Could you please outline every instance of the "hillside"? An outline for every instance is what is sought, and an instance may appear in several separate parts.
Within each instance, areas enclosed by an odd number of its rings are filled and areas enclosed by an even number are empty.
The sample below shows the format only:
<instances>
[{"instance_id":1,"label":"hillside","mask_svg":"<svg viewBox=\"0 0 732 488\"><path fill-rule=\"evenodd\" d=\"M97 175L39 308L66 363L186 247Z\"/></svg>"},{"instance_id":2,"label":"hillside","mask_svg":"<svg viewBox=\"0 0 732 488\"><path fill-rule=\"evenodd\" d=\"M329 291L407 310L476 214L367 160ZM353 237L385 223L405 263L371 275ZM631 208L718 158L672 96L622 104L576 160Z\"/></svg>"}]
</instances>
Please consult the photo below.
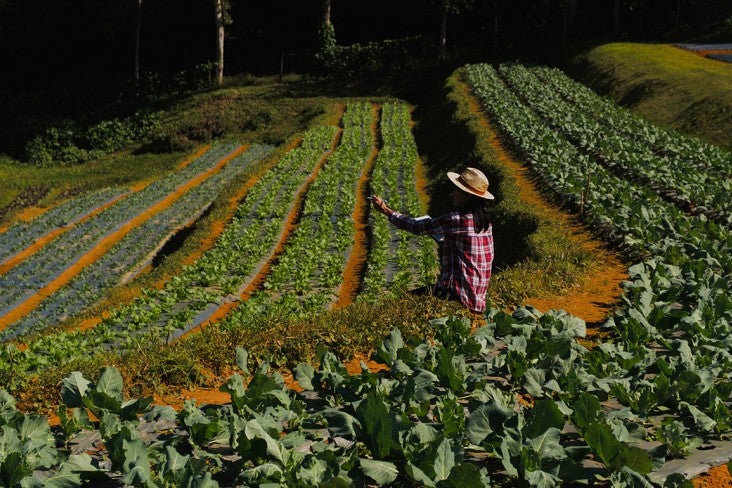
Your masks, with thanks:
<instances>
[{"instance_id":1,"label":"hillside","mask_svg":"<svg viewBox=\"0 0 732 488\"><path fill-rule=\"evenodd\" d=\"M572 73L575 78L618 103L635 111L653 123L679 130L725 148L732 148L732 64L704 58L691 52L667 45L627 43L614 43L599 46L584 53L573 61Z\"/></svg>"}]
</instances>

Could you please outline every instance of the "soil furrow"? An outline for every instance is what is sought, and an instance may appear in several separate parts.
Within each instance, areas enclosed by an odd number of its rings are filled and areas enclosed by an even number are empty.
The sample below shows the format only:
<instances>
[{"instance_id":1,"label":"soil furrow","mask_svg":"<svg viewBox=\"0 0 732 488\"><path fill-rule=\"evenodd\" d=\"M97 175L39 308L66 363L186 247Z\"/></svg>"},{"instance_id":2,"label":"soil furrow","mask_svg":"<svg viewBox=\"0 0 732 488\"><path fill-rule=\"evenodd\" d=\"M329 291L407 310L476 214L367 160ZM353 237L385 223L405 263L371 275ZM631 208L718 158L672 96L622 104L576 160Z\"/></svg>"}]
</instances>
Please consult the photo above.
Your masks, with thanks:
<instances>
[{"instance_id":1,"label":"soil furrow","mask_svg":"<svg viewBox=\"0 0 732 488\"><path fill-rule=\"evenodd\" d=\"M91 250L66 269L52 281L44 286L36 293L0 318L0 330L17 321L32 311L44 299L68 283L87 266L97 260L128 233L168 207L188 191L222 168L231 160L246 150L246 146L239 146L237 149L222 159L212 168L187 181L163 199L143 211L113 232L107 235Z\"/></svg>"},{"instance_id":2,"label":"soil furrow","mask_svg":"<svg viewBox=\"0 0 732 488\"><path fill-rule=\"evenodd\" d=\"M342 283L339 289L338 298L332 308L341 308L350 305L356 297L362 285L368 253L369 242L368 233L369 200L367 198L369 191L369 183L376 159L379 153L377 145L377 128L379 124L379 107L375 105L371 128L374 143L359 180L356 195L356 204L352 216L354 227L354 243L350 253L348 261L344 269Z\"/></svg>"}]
</instances>

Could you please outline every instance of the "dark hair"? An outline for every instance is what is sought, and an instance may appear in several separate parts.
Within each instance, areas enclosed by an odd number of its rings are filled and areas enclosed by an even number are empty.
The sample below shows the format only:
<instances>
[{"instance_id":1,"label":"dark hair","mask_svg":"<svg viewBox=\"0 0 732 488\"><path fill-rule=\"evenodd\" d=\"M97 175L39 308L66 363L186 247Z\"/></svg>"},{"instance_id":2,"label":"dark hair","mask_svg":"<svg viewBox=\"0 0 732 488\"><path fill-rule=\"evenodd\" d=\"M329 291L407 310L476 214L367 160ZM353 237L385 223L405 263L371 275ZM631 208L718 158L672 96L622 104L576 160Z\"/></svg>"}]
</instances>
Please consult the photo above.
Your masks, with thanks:
<instances>
[{"instance_id":1,"label":"dark hair","mask_svg":"<svg viewBox=\"0 0 732 488\"><path fill-rule=\"evenodd\" d=\"M489 226L491 225L490 212L488 208L488 200L482 198L477 196L471 195L469 200L461 207L461 211L472 213L474 221L474 228L476 232L482 232L488 230Z\"/></svg>"}]
</instances>

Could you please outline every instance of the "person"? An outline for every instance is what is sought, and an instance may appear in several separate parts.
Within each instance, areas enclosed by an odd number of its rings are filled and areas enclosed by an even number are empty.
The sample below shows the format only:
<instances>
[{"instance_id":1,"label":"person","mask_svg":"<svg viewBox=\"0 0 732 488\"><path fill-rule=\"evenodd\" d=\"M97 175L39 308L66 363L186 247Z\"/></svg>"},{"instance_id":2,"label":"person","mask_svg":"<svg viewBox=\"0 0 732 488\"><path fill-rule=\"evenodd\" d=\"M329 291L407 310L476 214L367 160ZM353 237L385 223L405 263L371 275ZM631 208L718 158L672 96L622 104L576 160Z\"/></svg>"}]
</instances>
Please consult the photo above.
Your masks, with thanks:
<instances>
[{"instance_id":1,"label":"person","mask_svg":"<svg viewBox=\"0 0 732 488\"><path fill-rule=\"evenodd\" d=\"M484 314L486 307L486 296L491 274L494 251L492 230L487 203L495 197L488 191L489 183L484 173L475 168L469 167L460 173L448 172L447 176L454 185L451 195L453 204L457 209L436 218L429 217L411 218L403 215L388 207L385 201L377 195L371 196L374 209L387 216L390 222L398 228L414 234L423 235L431 235L438 240L440 247L440 274L436 283L428 292L433 295L458 301L475 314Z\"/></svg>"}]
</instances>

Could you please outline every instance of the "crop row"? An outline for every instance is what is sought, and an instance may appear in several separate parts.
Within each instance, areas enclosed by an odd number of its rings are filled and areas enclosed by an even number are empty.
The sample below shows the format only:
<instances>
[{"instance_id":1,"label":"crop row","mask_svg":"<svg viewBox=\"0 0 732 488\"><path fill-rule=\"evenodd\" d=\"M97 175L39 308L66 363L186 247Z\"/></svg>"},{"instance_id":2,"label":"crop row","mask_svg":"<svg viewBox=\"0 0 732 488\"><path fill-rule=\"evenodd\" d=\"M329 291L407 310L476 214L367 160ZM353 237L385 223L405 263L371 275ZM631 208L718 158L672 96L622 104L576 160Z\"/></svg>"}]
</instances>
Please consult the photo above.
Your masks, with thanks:
<instances>
[{"instance_id":1,"label":"crop row","mask_svg":"<svg viewBox=\"0 0 732 488\"><path fill-rule=\"evenodd\" d=\"M690 165L688 160L668 151L660 153L630 132L616 130L614 126L603 123L601 117L573 103L568 102L555 87L534 75L535 71L518 63L502 65L500 72L519 97L546 120L553 128L561 133L583 151L598 159L618 173L642 181L646 185L686 207L690 207L697 211L707 211L712 217L719 213L722 222L732 225L732 199L729 195L732 183L732 158L726 163L726 171L710 171L709 165Z\"/></svg>"},{"instance_id":2,"label":"crop row","mask_svg":"<svg viewBox=\"0 0 732 488\"><path fill-rule=\"evenodd\" d=\"M208 178L177 200L170 206L131 231L98 260L86 267L65 286L48 296L30 313L1 332L0 339L7 340L29 332L58 324L95 303L107 289L118 284L125 276L144 264L174 232L194 222L209 207L221 188L240 176L243 170L253 163L267 156L272 148L267 146L257 146L249 149L229 162L223 169Z\"/></svg>"},{"instance_id":3,"label":"crop row","mask_svg":"<svg viewBox=\"0 0 732 488\"><path fill-rule=\"evenodd\" d=\"M232 294L238 294L275 246L283 230L284 218L289 212L295 197L326 151L332 145L337 129L333 127L318 127L307 134L299 147L289 152L270 170L266 172L248 192L245 200L239 206L234 217L213 247L194 263L168 281L163 289L150 289L128 305L112 310L109 316L91 330L59 332L28 341L28 349L21 351L11 344L0 350L0 362L7 371L17 371L17 378L27 371L41 371L49 365L58 364L114 347L123 348L142 333L166 339L175 331L188 330L202 321L207 309L230 299Z\"/></svg>"},{"instance_id":4,"label":"crop row","mask_svg":"<svg viewBox=\"0 0 732 488\"><path fill-rule=\"evenodd\" d=\"M25 249L31 244L58 229L73 226L80 220L106 204L126 194L128 190L121 188L107 188L98 191L86 193L71 199L45 212L29 222L16 222L0 235L0 264L4 263L17 254Z\"/></svg>"},{"instance_id":5,"label":"crop row","mask_svg":"<svg viewBox=\"0 0 732 488\"><path fill-rule=\"evenodd\" d=\"M575 205L585 198L585 219L617 244L624 244L633 256L644 258L628 270L632 279L624 284L623 304L606 324L619 337L616 342L602 344L582 359L582 373L557 366L544 371L540 383L545 388L555 379L563 391L570 376L575 381L582 379L584 391L618 399L626 408L622 410L627 427L645 426L640 437L660 439L667 447L669 456L683 455L699 440L728 435L732 425L730 410L732 367L732 301L728 294L732 264L732 238L728 230L700 216L688 216L641 185L616 177L579 150L518 99L490 65L472 65L466 71L468 80L486 111L493 117L547 186Z\"/></svg>"},{"instance_id":6,"label":"crop row","mask_svg":"<svg viewBox=\"0 0 732 488\"><path fill-rule=\"evenodd\" d=\"M728 180L732 164L732 154L723 148L704 142L697 138L651 124L635 113L621 107L609 100L601 97L587 87L575 81L558 69L544 66L534 66L529 69L543 80L549 83L566 99L579 107L595 119L625 137L643 144L661 156L667 156L692 169L706 170Z\"/></svg>"},{"instance_id":7,"label":"crop row","mask_svg":"<svg viewBox=\"0 0 732 488\"><path fill-rule=\"evenodd\" d=\"M416 285L427 285L433 279L437 263L434 243L429 237L415 236L399 231L384 218L372 218L369 223L372 235L367 269L360 298L373 298L390 290L401 292ZM409 106L401 103L391 103L383 105L381 120L381 134L382 146L376 160L370 183L372 190L402 212L412 216L422 215L424 211L417 194L416 170L418 159L417 147L411 131Z\"/></svg>"},{"instance_id":8,"label":"crop row","mask_svg":"<svg viewBox=\"0 0 732 488\"><path fill-rule=\"evenodd\" d=\"M131 195L74 227L4 274L0 278L0 301L3 305L0 314L5 315L46 285L51 282L70 266L92 250L103 238L121 227L126 223L175 191L178 187L197 176L202 175L216 166L221 159L236 148L232 145L222 145L212 149L183 169L153 182L142 190Z\"/></svg>"},{"instance_id":9,"label":"crop row","mask_svg":"<svg viewBox=\"0 0 732 488\"><path fill-rule=\"evenodd\" d=\"M355 210L357 185L370 155L375 149L375 142L372 128L375 116L373 105L366 103L352 103L347 106L343 119L344 128L340 143L308 191L300 221L293 235L267 277L262 290L255 293L245 302L241 303L224 321L223 327L232 327L248 323L252 314L273 313L274 309L280 313L303 314L328 308L337 298L347 260L354 241L355 228L352 216Z\"/></svg>"}]
</instances>

